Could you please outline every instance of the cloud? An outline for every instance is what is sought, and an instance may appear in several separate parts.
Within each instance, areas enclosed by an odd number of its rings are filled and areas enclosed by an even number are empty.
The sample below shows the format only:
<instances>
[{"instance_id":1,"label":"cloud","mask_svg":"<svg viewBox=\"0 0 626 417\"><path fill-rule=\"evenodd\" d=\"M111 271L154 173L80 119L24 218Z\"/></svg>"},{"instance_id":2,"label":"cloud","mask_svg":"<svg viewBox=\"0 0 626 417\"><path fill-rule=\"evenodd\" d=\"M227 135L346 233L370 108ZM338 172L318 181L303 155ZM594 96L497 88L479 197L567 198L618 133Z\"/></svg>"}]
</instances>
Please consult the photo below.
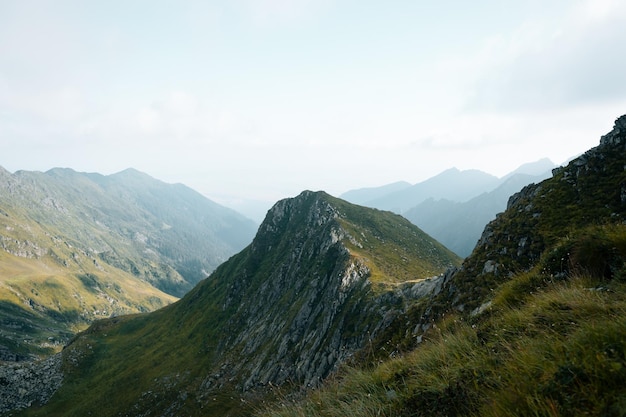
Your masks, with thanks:
<instances>
[{"instance_id":1,"label":"cloud","mask_svg":"<svg viewBox=\"0 0 626 417\"><path fill-rule=\"evenodd\" d=\"M512 36L491 38L476 58L481 71L475 82L473 93L467 104L469 108L502 111L531 110L544 110L548 108L568 107L590 103L624 99L626 95L626 84L622 81L626 70L626 58L620 49L626 44L626 3L617 1L592 0L578 3L560 22L550 21L537 21L523 25Z\"/></svg>"}]
</instances>

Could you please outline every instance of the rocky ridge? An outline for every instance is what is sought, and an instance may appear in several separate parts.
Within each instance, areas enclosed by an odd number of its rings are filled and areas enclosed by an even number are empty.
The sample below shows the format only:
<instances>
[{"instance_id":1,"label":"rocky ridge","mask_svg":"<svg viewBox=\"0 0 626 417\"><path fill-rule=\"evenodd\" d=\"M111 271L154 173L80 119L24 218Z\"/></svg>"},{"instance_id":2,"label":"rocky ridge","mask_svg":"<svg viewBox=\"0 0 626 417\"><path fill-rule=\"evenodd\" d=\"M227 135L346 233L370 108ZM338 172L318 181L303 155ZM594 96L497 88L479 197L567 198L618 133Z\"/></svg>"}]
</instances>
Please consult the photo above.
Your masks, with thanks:
<instances>
[{"instance_id":1,"label":"rocky ridge","mask_svg":"<svg viewBox=\"0 0 626 417\"><path fill-rule=\"evenodd\" d=\"M359 236L341 224L344 220L356 221L341 210L345 205L325 194L306 191L297 197L280 201L269 212L248 252L245 260L234 274L229 270L225 275L219 268L210 279L214 281L227 281L226 294L221 305L222 311L229 312L226 327L233 329L247 323L242 332L234 332L220 343L219 357L228 358L221 362L220 369L203 386L210 386L238 374L242 381L240 388L244 391L269 384L281 385L288 381L306 387L315 386L334 369L361 348L397 315L401 312L408 298L424 296L429 291L417 290L425 285L420 282L409 286L412 290L387 291L379 297L372 294L371 269L376 267L369 258L354 254L365 249L368 243L365 229ZM448 252L435 270L439 272L456 262ZM394 219L412 231L417 230L407 221L389 213ZM269 260L275 260L267 271L265 267ZM229 369L230 376L224 375L223 367ZM430 242L430 238L422 234L421 238ZM415 275L414 279L426 279ZM241 362L241 356L249 359ZM274 335L268 340L268 334Z\"/></svg>"}]
</instances>

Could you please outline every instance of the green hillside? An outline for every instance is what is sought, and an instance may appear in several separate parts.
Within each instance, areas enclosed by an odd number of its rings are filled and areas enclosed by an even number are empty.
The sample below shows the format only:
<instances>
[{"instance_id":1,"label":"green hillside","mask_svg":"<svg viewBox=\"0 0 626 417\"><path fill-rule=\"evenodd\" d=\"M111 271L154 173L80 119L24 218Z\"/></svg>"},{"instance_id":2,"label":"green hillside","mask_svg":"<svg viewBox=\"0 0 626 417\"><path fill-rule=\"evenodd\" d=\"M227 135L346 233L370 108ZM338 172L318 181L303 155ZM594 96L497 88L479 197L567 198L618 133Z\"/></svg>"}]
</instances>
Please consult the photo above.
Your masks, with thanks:
<instances>
[{"instance_id":1,"label":"green hillside","mask_svg":"<svg viewBox=\"0 0 626 417\"><path fill-rule=\"evenodd\" d=\"M129 413L147 415L242 415L251 412L262 400L271 398L272 387L283 386L290 390L314 386L362 347L402 311L407 298L395 289L400 280L420 281L459 263L459 259L403 218L391 213L354 206L323 193L307 191L295 198L280 201L271 209L251 245L225 263L177 303L150 314L98 321L78 337L63 352L65 383L43 409L30 409L25 415L123 415Z\"/></svg>"},{"instance_id":2,"label":"green hillside","mask_svg":"<svg viewBox=\"0 0 626 417\"><path fill-rule=\"evenodd\" d=\"M185 186L165 184L133 169L109 176L81 173L66 169L54 169L44 173L22 171L12 174L0 168L0 360L21 360L57 352L77 331L85 329L93 320L117 315L151 311L171 303L205 277L220 263L250 242L255 228L252 222L232 211L208 200Z\"/></svg>"}]
</instances>

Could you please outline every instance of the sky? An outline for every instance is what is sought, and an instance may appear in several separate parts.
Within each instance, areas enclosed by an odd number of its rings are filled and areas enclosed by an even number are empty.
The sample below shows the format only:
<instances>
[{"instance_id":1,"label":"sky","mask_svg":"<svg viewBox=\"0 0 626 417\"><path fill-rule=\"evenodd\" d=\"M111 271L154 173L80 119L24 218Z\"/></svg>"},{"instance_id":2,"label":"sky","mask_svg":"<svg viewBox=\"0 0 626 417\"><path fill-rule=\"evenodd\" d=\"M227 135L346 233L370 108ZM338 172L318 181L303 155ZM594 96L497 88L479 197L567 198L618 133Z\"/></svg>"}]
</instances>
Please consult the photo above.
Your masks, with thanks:
<instances>
[{"instance_id":1,"label":"sky","mask_svg":"<svg viewBox=\"0 0 626 417\"><path fill-rule=\"evenodd\" d=\"M449 168L478 169L500 177L523 164L548 157L558 165L598 144L600 136L610 131L616 118L626 112L626 2L621 0L437 0L316 0L142 1L0 0L0 165L11 172L68 167L78 171L110 174L132 167L168 183L182 182L217 202L239 209L256 200L269 204L307 189L324 190L336 196L351 189L383 185L397 181L420 182Z\"/></svg>"}]
</instances>

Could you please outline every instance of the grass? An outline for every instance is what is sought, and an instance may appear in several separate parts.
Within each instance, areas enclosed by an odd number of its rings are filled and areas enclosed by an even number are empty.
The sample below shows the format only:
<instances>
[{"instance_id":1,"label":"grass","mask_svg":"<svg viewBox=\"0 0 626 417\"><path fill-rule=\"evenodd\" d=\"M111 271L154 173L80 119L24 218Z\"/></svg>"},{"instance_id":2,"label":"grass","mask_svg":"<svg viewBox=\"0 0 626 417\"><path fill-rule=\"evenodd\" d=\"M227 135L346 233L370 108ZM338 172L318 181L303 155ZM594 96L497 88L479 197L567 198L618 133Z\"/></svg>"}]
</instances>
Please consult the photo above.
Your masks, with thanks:
<instances>
[{"instance_id":1,"label":"grass","mask_svg":"<svg viewBox=\"0 0 626 417\"><path fill-rule=\"evenodd\" d=\"M114 315L127 314L154 310L175 301L176 298L163 293L146 283L138 280L126 272L109 267L102 270L95 268L92 262L84 262L87 268L85 273L79 273L73 268L64 268L47 256L37 259L22 258L0 251L0 344L8 345L11 351L25 358L30 355L43 356L59 351L63 345L67 343L72 335L85 329L93 320Z\"/></svg>"}]
</instances>

